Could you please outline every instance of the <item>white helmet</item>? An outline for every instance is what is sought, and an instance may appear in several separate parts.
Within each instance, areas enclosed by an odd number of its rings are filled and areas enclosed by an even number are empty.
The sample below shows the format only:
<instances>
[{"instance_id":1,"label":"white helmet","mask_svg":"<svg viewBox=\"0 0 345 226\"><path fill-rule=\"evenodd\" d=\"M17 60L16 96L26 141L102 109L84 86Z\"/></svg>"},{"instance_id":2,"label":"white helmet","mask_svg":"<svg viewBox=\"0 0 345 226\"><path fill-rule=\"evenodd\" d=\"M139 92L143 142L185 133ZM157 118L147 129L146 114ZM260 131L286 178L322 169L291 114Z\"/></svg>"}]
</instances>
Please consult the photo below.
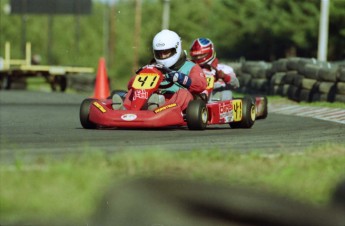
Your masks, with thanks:
<instances>
[{"instance_id":1,"label":"white helmet","mask_svg":"<svg viewBox=\"0 0 345 226\"><path fill-rule=\"evenodd\" d=\"M182 48L181 39L178 34L172 31L168 30L165 29L156 34L153 40L153 49L154 57L157 63L169 67L173 66L178 60L182 52Z\"/></svg>"}]
</instances>

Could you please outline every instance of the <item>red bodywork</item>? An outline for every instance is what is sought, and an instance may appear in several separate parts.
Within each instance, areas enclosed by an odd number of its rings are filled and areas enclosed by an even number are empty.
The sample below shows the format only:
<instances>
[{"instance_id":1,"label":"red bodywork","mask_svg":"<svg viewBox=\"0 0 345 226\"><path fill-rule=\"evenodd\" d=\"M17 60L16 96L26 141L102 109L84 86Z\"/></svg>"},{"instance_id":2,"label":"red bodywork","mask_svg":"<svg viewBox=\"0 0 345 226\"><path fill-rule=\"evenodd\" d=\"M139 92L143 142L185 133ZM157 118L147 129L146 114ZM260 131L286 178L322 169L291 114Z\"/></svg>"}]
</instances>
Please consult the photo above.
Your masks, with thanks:
<instances>
[{"instance_id":1,"label":"red bodywork","mask_svg":"<svg viewBox=\"0 0 345 226\"><path fill-rule=\"evenodd\" d=\"M164 127L168 126L177 125L182 126L186 124L181 114L181 109L177 106L172 107L157 113L147 110L115 110L111 109L111 100L104 101L95 100L95 102L100 104L105 111L105 113L93 104L91 105L89 118L91 122L103 127L109 127L146 128L151 128Z\"/></svg>"},{"instance_id":2,"label":"red bodywork","mask_svg":"<svg viewBox=\"0 0 345 226\"><path fill-rule=\"evenodd\" d=\"M89 112L89 120L93 123L100 127L142 128L155 128L171 126L186 126L186 122L184 118L184 112L182 112L181 107L176 104L169 104L159 107L154 110L141 110L146 103L151 94L155 92L159 89L161 83L164 79L162 72L153 66L146 66L135 78L131 90L132 95L126 95L126 99L131 98L130 105L125 106L127 110L112 110L112 99L100 100L96 100L92 101ZM236 99L234 100L230 100L207 103L208 115L208 125L217 124L223 124L242 120L242 99ZM259 107L262 102L261 98L257 98L256 103Z\"/></svg>"},{"instance_id":3,"label":"red bodywork","mask_svg":"<svg viewBox=\"0 0 345 226\"><path fill-rule=\"evenodd\" d=\"M177 104L169 104L158 108L153 111L149 110L141 110L143 106L147 103L148 98L156 91L158 90L161 83L164 79L164 75L157 68L153 67L146 67L140 71L140 72L136 77L133 82L131 90L132 95L127 95L126 98L131 98L130 105L126 105L126 110L113 110L111 106L112 104L112 100L97 100L93 101L90 107L89 118L90 121L102 127L122 127L133 128L131 127L140 128L153 128L171 126L175 125L180 126L186 125L186 122L184 121L181 109Z\"/></svg>"}]
</instances>

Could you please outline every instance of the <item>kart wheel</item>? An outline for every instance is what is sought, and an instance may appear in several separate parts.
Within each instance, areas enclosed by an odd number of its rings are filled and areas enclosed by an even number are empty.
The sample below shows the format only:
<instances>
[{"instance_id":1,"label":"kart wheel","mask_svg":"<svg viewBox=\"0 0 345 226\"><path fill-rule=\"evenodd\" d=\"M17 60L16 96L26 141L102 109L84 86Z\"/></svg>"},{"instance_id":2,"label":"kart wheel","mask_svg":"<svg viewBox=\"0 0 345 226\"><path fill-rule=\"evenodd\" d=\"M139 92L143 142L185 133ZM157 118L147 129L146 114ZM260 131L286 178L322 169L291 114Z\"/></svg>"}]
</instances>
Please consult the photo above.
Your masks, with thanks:
<instances>
[{"instance_id":1,"label":"kart wheel","mask_svg":"<svg viewBox=\"0 0 345 226\"><path fill-rule=\"evenodd\" d=\"M264 110L262 115L257 117L256 119L263 119L267 118L268 114L268 101L266 96L264 96Z\"/></svg>"},{"instance_id":2,"label":"kart wheel","mask_svg":"<svg viewBox=\"0 0 345 226\"><path fill-rule=\"evenodd\" d=\"M208 113L207 109L206 104L204 101L199 99L200 100L193 100L189 102L186 113L186 119L188 128L192 130L203 130L206 128L208 119Z\"/></svg>"},{"instance_id":3,"label":"kart wheel","mask_svg":"<svg viewBox=\"0 0 345 226\"><path fill-rule=\"evenodd\" d=\"M91 102L95 100L93 99L86 99L81 103L80 110L80 121L83 128L88 129L94 129L96 128L96 124L92 123L89 119L89 114Z\"/></svg>"},{"instance_id":4,"label":"kart wheel","mask_svg":"<svg viewBox=\"0 0 345 226\"><path fill-rule=\"evenodd\" d=\"M255 121L256 117L256 107L253 98L247 96L242 99L242 120L238 122L232 122L228 124L232 127L230 128L251 128L253 125Z\"/></svg>"}]
</instances>

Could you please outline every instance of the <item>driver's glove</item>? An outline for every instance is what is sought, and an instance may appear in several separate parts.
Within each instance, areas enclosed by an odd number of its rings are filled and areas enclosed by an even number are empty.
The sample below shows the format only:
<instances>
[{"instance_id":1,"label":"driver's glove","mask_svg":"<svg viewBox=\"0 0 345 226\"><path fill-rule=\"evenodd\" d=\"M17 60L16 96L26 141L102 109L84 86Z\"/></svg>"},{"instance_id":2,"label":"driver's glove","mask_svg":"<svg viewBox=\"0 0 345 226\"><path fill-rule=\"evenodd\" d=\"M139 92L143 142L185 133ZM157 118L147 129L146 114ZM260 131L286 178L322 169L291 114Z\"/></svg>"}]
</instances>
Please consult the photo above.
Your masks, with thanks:
<instances>
[{"instance_id":1,"label":"driver's glove","mask_svg":"<svg viewBox=\"0 0 345 226\"><path fill-rule=\"evenodd\" d=\"M188 88L191 86L191 81L190 77L180 72L171 72L167 74L166 79L168 81L172 82L176 82L185 87Z\"/></svg>"},{"instance_id":2,"label":"driver's glove","mask_svg":"<svg viewBox=\"0 0 345 226\"><path fill-rule=\"evenodd\" d=\"M229 84L235 89L239 88L240 86L239 81L235 74L233 73L228 74L226 75L223 71L219 70L218 70L216 74L217 79L223 79L223 81Z\"/></svg>"},{"instance_id":3,"label":"driver's glove","mask_svg":"<svg viewBox=\"0 0 345 226\"><path fill-rule=\"evenodd\" d=\"M239 81L237 77L231 76L230 85L235 89L239 88L240 86Z\"/></svg>"}]
</instances>

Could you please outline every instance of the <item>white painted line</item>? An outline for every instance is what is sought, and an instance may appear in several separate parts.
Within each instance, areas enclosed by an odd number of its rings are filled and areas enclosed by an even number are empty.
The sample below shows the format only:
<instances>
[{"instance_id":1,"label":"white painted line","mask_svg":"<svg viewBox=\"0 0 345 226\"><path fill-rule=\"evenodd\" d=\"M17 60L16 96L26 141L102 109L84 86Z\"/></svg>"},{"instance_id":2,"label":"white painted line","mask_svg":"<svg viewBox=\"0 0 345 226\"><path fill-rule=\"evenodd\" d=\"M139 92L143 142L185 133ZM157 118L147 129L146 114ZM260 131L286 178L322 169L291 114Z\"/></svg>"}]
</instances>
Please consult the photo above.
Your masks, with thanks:
<instances>
[{"instance_id":1,"label":"white painted line","mask_svg":"<svg viewBox=\"0 0 345 226\"><path fill-rule=\"evenodd\" d=\"M269 105L269 112L287 115L294 115L304 117L308 117L323 120L335 122L343 124L345 124L345 111L344 109L334 108L326 108L312 107L293 105L284 105L282 104L272 105L273 104Z\"/></svg>"}]
</instances>

